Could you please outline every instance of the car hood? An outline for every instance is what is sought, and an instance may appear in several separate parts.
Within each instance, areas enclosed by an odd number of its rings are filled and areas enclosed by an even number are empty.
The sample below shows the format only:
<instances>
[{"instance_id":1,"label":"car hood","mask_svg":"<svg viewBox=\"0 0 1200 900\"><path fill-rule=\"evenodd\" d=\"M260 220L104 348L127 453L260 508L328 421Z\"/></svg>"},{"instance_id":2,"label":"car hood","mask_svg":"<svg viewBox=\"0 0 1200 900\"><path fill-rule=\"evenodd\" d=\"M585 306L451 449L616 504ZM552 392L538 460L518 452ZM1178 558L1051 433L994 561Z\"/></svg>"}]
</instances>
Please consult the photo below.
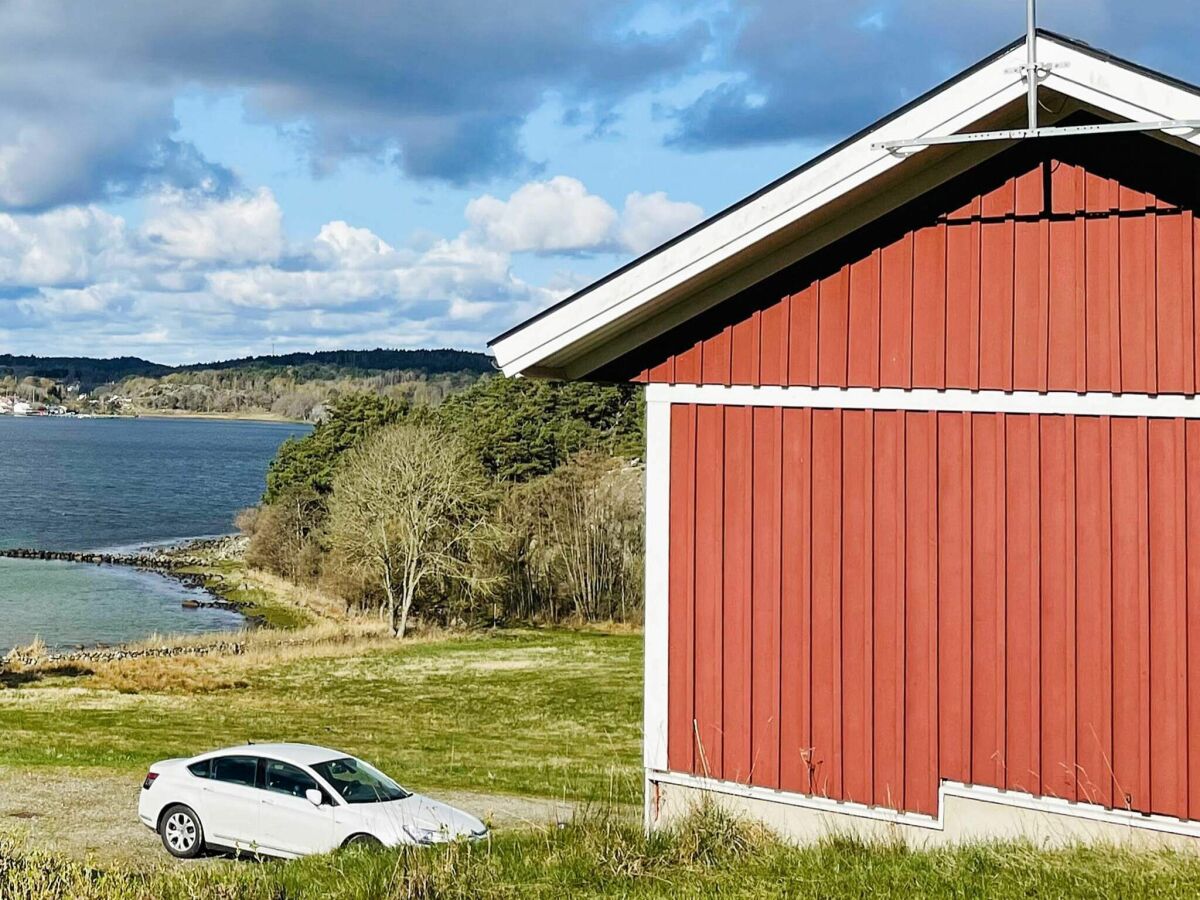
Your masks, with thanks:
<instances>
[{"instance_id":1,"label":"car hood","mask_svg":"<svg viewBox=\"0 0 1200 900\"><path fill-rule=\"evenodd\" d=\"M377 834L393 832L398 839L403 839L403 827L407 826L438 833L442 840L482 836L487 830L485 825L475 816L436 800L419 794L412 794L405 799L381 803L352 805L356 814L368 820L375 826Z\"/></svg>"}]
</instances>

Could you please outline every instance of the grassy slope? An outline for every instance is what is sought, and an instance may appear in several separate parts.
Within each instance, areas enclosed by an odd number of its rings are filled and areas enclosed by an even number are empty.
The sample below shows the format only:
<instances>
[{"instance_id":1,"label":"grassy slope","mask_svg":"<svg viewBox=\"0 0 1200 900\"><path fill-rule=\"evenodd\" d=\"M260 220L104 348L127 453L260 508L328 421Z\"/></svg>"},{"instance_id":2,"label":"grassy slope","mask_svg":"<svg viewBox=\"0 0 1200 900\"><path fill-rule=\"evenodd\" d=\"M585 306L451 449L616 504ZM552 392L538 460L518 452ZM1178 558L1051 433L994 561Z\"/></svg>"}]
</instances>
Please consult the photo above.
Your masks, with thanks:
<instances>
[{"instance_id":1,"label":"grassy slope","mask_svg":"<svg viewBox=\"0 0 1200 900\"><path fill-rule=\"evenodd\" d=\"M292 630L317 623L318 619L303 603L290 602L280 593L297 594L306 590L256 569L249 568L244 562L232 560L214 560L201 568L180 568L181 574L203 575L207 588L214 593L239 605L243 614L275 629Z\"/></svg>"},{"instance_id":2,"label":"grassy slope","mask_svg":"<svg viewBox=\"0 0 1200 900\"><path fill-rule=\"evenodd\" d=\"M524 631L403 644L336 645L280 660L270 656L133 661L90 676L54 676L0 692L1 764L18 767L59 766L92 767L137 773L150 762L247 740L294 740L328 744L364 756L419 790L445 788L528 795L637 800L640 727L640 636L540 631Z\"/></svg>"}]
</instances>

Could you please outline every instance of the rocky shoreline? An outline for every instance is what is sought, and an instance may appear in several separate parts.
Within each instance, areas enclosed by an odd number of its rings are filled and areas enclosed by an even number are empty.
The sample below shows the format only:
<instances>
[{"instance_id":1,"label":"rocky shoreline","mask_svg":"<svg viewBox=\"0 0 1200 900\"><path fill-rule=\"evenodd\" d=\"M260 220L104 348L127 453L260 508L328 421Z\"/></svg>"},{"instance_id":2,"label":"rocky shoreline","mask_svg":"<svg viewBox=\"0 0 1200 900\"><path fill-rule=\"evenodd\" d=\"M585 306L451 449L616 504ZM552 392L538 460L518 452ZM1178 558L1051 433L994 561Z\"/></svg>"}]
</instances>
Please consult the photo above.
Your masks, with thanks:
<instances>
[{"instance_id":1,"label":"rocky shoreline","mask_svg":"<svg viewBox=\"0 0 1200 900\"><path fill-rule=\"evenodd\" d=\"M236 536L192 539L159 551L144 551L129 553L115 553L92 551L70 551L35 548L0 548L0 558L43 561L62 561L80 564L122 566L155 573L172 579L187 587L202 592L212 599L207 600L188 598L180 604L187 609L218 609L242 614L251 626L260 624L255 617L246 613L246 604L229 599L213 589L204 574L185 570L202 569L210 564L213 559L233 558L241 552L240 538ZM206 556L195 555L202 551Z\"/></svg>"}]
</instances>

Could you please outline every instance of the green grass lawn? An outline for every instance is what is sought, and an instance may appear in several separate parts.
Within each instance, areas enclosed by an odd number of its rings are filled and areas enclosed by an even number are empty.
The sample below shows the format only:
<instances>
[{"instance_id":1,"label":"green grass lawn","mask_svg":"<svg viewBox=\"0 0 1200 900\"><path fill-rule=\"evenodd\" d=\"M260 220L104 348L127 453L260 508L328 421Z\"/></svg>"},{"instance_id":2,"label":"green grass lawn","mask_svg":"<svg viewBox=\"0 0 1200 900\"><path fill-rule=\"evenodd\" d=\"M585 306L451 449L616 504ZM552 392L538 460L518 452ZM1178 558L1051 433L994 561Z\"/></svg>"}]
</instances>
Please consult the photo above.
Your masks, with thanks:
<instances>
[{"instance_id":1,"label":"green grass lawn","mask_svg":"<svg viewBox=\"0 0 1200 900\"><path fill-rule=\"evenodd\" d=\"M374 760L412 787L594 800L569 825L498 833L488 843L413 851L345 852L290 863L230 861L132 868L109 857L91 864L0 840L0 898L66 897L111 900L190 898L450 898L884 896L923 897L1200 897L1200 855L1084 848L1047 851L1016 842L925 852L837 839L802 848L786 845L753 826L708 809L674 832L645 835L625 804L639 800L641 637L636 635L520 630L400 643L347 637L275 655L264 649L246 656L121 663L114 671L9 678L0 693L0 764L21 769L64 767L138 775L150 761L247 740L303 740L333 745Z\"/></svg>"},{"instance_id":2,"label":"green grass lawn","mask_svg":"<svg viewBox=\"0 0 1200 900\"><path fill-rule=\"evenodd\" d=\"M125 693L94 687L91 676L55 677L0 691L0 765L13 767L72 766L136 773L153 761L243 742L289 740L326 744L365 757L415 789L456 789L535 796L636 801L640 786L641 636L525 630L411 643L358 652L344 650L285 661L174 660L157 664L169 670L165 689Z\"/></svg>"},{"instance_id":3,"label":"green grass lawn","mask_svg":"<svg viewBox=\"0 0 1200 900\"><path fill-rule=\"evenodd\" d=\"M288 863L238 863L146 873L111 867L99 869L41 854L28 854L0 842L0 896L13 898L55 896L116 900L218 897L233 900L329 897L381 900L408 898L752 897L1090 898L1195 897L1200 889L1200 856L1163 851L1135 853L1109 848L1073 848L1048 852L1025 844L981 845L928 852L909 851L899 846L871 846L843 839L800 848L782 844L759 830L710 811L699 814L675 832L646 836L634 825L602 817L584 818L563 828L510 833L478 845L403 851L345 852Z\"/></svg>"}]
</instances>

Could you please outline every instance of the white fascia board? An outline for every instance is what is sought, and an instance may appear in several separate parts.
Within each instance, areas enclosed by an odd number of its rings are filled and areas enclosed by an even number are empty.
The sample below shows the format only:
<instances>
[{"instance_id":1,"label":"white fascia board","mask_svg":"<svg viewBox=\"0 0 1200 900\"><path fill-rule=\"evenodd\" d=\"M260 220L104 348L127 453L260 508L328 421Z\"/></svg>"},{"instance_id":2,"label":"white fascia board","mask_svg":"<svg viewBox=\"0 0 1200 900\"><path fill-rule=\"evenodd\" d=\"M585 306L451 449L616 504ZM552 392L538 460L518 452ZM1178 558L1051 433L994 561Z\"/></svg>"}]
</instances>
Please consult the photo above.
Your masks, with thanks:
<instances>
[{"instance_id":1,"label":"white fascia board","mask_svg":"<svg viewBox=\"0 0 1200 900\"><path fill-rule=\"evenodd\" d=\"M1130 394L1016 391L951 389L847 388L832 387L651 384L646 387L646 402L733 406L929 412L956 412L1200 419L1200 396Z\"/></svg>"},{"instance_id":2,"label":"white fascia board","mask_svg":"<svg viewBox=\"0 0 1200 900\"><path fill-rule=\"evenodd\" d=\"M1024 82L1014 67L1025 58L1022 44L949 86L931 98L886 123L747 204L731 211L697 232L651 256L571 302L530 323L491 345L497 362L506 375L519 374L583 338L743 252L823 206L911 159L914 154L897 154L871 147L881 141L958 133L1024 95Z\"/></svg>"},{"instance_id":3,"label":"white fascia board","mask_svg":"<svg viewBox=\"0 0 1200 900\"><path fill-rule=\"evenodd\" d=\"M1155 78L1113 62L1100 59L1046 36L1039 36L1038 60L1050 64L1066 64L1053 67L1041 82L1043 87L1107 112L1116 118L1132 121L1185 120L1200 118L1200 95L1170 82ZM1200 147L1200 135L1180 135L1178 139Z\"/></svg>"},{"instance_id":4,"label":"white fascia board","mask_svg":"<svg viewBox=\"0 0 1200 900\"><path fill-rule=\"evenodd\" d=\"M668 402L652 401L646 404L645 526L644 663L644 719L643 738L644 763L647 769L667 769L669 611L669 534L671 411Z\"/></svg>"}]
</instances>

